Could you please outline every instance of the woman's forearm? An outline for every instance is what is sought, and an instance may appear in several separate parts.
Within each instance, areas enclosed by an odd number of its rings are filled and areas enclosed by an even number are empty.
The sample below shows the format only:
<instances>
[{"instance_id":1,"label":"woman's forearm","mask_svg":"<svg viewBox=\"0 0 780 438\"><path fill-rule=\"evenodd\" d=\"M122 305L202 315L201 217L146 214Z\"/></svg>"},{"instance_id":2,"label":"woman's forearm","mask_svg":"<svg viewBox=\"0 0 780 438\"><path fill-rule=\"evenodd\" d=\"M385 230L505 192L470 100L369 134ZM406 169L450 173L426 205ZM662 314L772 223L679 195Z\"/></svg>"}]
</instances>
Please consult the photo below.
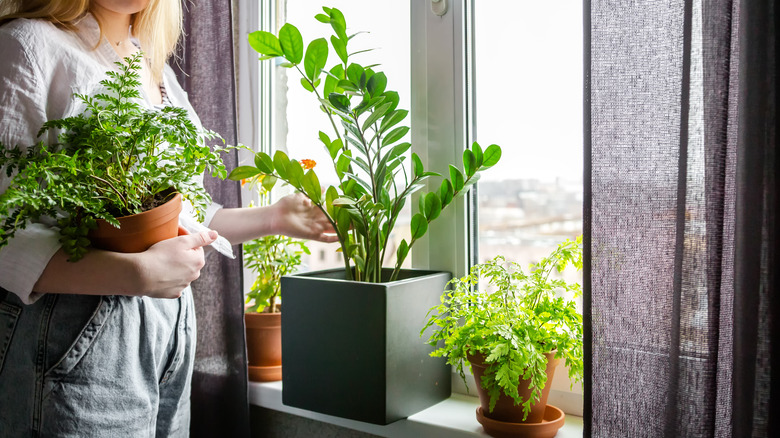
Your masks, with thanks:
<instances>
[{"instance_id":1,"label":"woman's forearm","mask_svg":"<svg viewBox=\"0 0 780 438\"><path fill-rule=\"evenodd\" d=\"M50 293L100 295L112 294L133 295L140 295L140 266L138 254L127 254L97 250L90 250L79 262L67 262L68 257L61 248L50 260L34 287L34 291L40 293Z\"/></svg>"},{"instance_id":2,"label":"woman's forearm","mask_svg":"<svg viewBox=\"0 0 780 438\"><path fill-rule=\"evenodd\" d=\"M92 249L78 262L69 262L62 248L52 257L33 288L37 293L52 293L98 295L117 295L148 296L156 298L177 298L190 283L199 277L201 269L205 263L203 247L212 243L219 235L213 231L183 235L159 242L143 252L128 254Z\"/></svg>"},{"instance_id":3,"label":"woman's forearm","mask_svg":"<svg viewBox=\"0 0 780 438\"><path fill-rule=\"evenodd\" d=\"M266 206L262 207L236 208L223 208L216 212L208 227L217 231L220 235L228 240L233 245L245 242L265 235L278 234L274 221L274 212L272 206Z\"/></svg>"},{"instance_id":4,"label":"woman's forearm","mask_svg":"<svg viewBox=\"0 0 780 438\"><path fill-rule=\"evenodd\" d=\"M337 240L333 227L326 215L315 205L302 194L296 193L282 198L271 206L248 208L225 208L218 211L208 226L217 231L234 245L263 236L279 234L295 238L328 242L333 242Z\"/></svg>"}]
</instances>

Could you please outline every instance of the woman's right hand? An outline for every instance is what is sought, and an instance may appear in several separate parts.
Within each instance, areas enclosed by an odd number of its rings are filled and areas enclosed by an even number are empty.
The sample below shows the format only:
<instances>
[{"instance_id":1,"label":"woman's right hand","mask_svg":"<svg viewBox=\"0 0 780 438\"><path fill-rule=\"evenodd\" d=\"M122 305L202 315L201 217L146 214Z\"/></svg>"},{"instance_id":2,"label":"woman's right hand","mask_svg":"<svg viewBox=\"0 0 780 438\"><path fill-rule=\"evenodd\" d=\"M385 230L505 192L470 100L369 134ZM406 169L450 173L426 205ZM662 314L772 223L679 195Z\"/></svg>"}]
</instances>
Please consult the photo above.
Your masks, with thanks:
<instances>
[{"instance_id":1,"label":"woman's right hand","mask_svg":"<svg viewBox=\"0 0 780 438\"><path fill-rule=\"evenodd\" d=\"M190 235L184 228L180 227L178 237L173 238L159 242L141 254L141 260L139 266L139 294L157 298L178 298L186 287L200 276L200 271L205 264L204 251L203 247L209 245L217 239L218 233L212 230Z\"/></svg>"}]
</instances>

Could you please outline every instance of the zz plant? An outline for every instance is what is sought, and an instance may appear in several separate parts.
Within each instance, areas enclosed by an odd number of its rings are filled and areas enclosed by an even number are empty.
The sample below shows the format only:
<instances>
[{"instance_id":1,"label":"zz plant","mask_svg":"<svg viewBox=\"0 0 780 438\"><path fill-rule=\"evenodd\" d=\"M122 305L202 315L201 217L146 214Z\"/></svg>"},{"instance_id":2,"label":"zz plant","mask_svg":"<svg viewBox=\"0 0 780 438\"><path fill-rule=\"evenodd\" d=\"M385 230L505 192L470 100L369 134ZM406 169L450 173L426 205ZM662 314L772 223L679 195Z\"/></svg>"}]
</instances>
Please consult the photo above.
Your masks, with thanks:
<instances>
[{"instance_id":1,"label":"zz plant","mask_svg":"<svg viewBox=\"0 0 780 438\"><path fill-rule=\"evenodd\" d=\"M552 254L531 265L527 275L517 263L508 262L501 256L473 267L467 276L451 280L449 289L442 297L442 303L430 309L421 337L432 326L433 331L427 343L438 348L430 354L436 357L447 357L447 362L455 367L465 382L464 363L468 355L484 354L487 367L480 384L489 394L491 413L501 393L512 398L516 404L522 404L525 417L530 412L532 403L540 399L542 390L547 382L545 353L555 352L555 358L564 358L572 382L582 380L583 364L582 318L573 299L581 295L581 286L553 276L553 271L563 272L567 266L571 265L580 271L582 267L582 236L573 241L568 240L560 244ZM531 400L524 400L517 391L521 379L530 380ZM558 292L570 292L574 298L568 298Z\"/></svg>"},{"instance_id":2,"label":"zz plant","mask_svg":"<svg viewBox=\"0 0 780 438\"><path fill-rule=\"evenodd\" d=\"M118 71L107 71L108 78L100 82L106 91L95 96L75 95L85 107L85 112L75 116L46 122L37 135L59 129L58 142L50 145L42 142L34 146L0 147L0 168L12 179L9 187L0 196L0 247L5 246L17 230L25 228L27 223L46 217L57 218L62 246L72 262L80 259L89 250L88 234L100 218L119 228L118 217L140 213L165 202L177 192L190 201L201 220L211 196L193 179L208 170L213 176L225 178L227 174L219 153L230 148L206 146L206 140L220 138L215 132L197 128L183 108L166 106L161 109L146 109L138 102L141 98L139 69L142 56L140 52L117 63Z\"/></svg>"},{"instance_id":3,"label":"zz plant","mask_svg":"<svg viewBox=\"0 0 780 438\"><path fill-rule=\"evenodd\" d=\"M314 16L318 21L330 25L334 33L328 41L324 38L315 39L305 46L299 30L292 24L285 24L276 35L261 30L249 34L249 44L266 60L279 57L285 59L281 66L296 70L300 74L302 87L312 93L333 129L332 133L319 132L319 139L329 152L339 183L323 191L316 173L312 169L304 172L298 162L279 150L272 156L262 152L255 154L254 165L238 167L229 177L236 180L264 175L270 184L283 181L303 193L327 215L337 233L348 279L371 282L396 279L411 247L427 232L429 225L455 198L464 194L479 178L480 172L496 164L501 156L500 146L492 145L483 150L476 142L463 155L462 169L449 165L449 178L443 177L438 190L419 194L419 210L411 219L411 241L402 240L396 251L396 265L389 278L382 278L382 264L385 259L389 239L407 199L424 187L426 179L442 176L426 170L417 154L411 153L411 172L403 166L412 145L404 140L410 128L402 124L408 115L408 110L398 108L399 94L387 88L388 80L384 73L375 69L376 65L364 66L352 60L358 52L351 53L349 43L358 34L348 35L345 18L339 9L323 7L324 13ZM335 64L326 69L329 53L335 53Z\"/></svg>"}]
</instances>

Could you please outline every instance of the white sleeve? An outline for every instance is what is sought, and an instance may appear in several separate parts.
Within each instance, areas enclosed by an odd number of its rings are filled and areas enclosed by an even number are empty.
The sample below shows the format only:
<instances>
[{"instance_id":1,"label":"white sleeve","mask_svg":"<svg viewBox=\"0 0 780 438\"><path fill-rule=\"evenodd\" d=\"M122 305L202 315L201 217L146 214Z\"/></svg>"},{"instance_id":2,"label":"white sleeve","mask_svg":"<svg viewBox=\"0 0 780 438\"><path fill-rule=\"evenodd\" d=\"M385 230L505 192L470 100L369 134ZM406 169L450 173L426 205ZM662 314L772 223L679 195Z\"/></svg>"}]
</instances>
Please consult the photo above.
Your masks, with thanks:
<instances>
[{"instance_id":1,"label":"white sleeve","mask_svg":"<svg viewBox=\"0 0 780 438\"><path fill-rule=\"evenodd\" d=\"M0 142L4 147L29 146L37 143L37 132L46 120L46 94L47 84L41 83L40 75L28 52L21 42L6 32L0 32L0 103ZM28 224L25 229L17 231L7 245L0 249L0 287L18 295L22 302L29 304L35 301L40 295L32 292L33 287L53 255L60 248L58 231L43 224ZM0 173L0 194L4 193L11 181L3 169Z\"/></svg>"}]
</instances>

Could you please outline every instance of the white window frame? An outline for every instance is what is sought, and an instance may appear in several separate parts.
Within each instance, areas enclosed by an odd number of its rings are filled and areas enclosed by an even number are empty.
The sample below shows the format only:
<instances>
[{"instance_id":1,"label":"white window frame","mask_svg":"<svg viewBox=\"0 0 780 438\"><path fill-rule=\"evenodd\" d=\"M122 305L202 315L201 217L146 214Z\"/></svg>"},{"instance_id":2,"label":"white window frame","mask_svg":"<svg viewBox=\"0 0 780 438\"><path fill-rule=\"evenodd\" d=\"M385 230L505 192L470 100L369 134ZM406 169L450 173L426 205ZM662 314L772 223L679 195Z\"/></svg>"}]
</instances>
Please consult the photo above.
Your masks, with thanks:
<instances>
[{"instance_id":1,"label":"white window frame","mask_svg":"<svg viewBox=\"0 0 780 438\"><path fill-rule=\"evenodd\" d=\"M469 0L410 0L411 38L411 131L413 151L419 155L428 170L448 175L448 165L461 163L464 149L471 143L474 128L468 113L473 97L469 88L469 77L473 71L472 61L467 58L471 45L466 24L471 7ZM455 276L465 276L471 261L475 259L469 237L476 222L468 220L468 206L470 198L460 197L442 213L425 237L416 243L412 251L413 267L449 271ZM445 3L447 9L443 16L433 12L432 6L441 7L440 2ZM417 208L418 202L412 202L413 208ZM438 186L427 188L434 191Z\"/></svg>"},{"instance_id":2,"label":"white window frame","mask_svg":"<svg viewBox=\"0 0 780 438\"><path fill-rule=\"evenodd\" d=\"M259 1L240 1L233 11L239 19L233 20L239 25L234 49L236 53L237 72L238 142L248 146L254 151L262 151L271 154L274 141L274 122L273 105L275 93L275 81L272 62L259 62L259 56L249 45L247 35L257 29L276 33L277 2L286 0L261 0ZM242 203L245 207L252 201L259 202L256 191L242 190ZM251 162L252 156L249 151L240 151L239 162Z\"/></svg>"}]
</instances>

